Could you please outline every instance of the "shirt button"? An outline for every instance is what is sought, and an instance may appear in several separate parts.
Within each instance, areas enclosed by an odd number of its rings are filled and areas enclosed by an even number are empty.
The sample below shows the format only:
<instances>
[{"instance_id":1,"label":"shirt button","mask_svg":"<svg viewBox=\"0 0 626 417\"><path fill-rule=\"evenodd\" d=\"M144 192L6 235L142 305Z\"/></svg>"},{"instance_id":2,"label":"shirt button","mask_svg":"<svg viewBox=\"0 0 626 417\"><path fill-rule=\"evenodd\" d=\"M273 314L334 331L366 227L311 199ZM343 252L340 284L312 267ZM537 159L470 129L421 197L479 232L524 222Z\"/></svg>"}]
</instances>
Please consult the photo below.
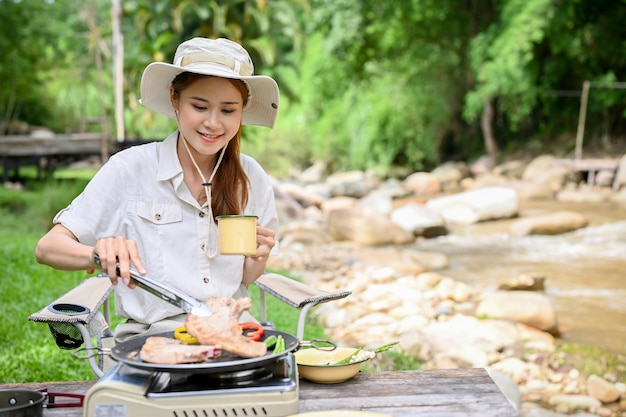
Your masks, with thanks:
<instances>
[{"instance_id":1,"label":"shirt button","mask_svg":"<svg viewBox=\"0 0 626 417\"><path fill-rule=\"evenodd\" d=\"M203 243L200 248L201 248L202 251L205 251L205 246Z\"/></svg>"},{"instance_id":2,"label":"shirt button","mask_svg":"<svg viewBox=\"0 0 626 417\"><path fill-rule=\"evenodd\" d=\"M199 217L204 218L205 217L205 213L203 212L199 212Z\"/></svg>"},{"instance_id":3,"label":"shirt button","mask_svg":"<svg viewBox=\"0 0 626 417\"><path fill-rule=\"evenodd\" d=\"M207 284L209 283L209 279L208 277L204 277L203 280L203 282Z\"/></svg>"},{"instance_id":4,"label":"shirt button","mask_svg":"<svg viewBox=\"0 0 626 417\"><path fill-rule=\"evenodd\" d=\"M161 215L157 213L157 214L154 215L155 220L160 221L161 219Z\"/></svg>"}]
</instances>

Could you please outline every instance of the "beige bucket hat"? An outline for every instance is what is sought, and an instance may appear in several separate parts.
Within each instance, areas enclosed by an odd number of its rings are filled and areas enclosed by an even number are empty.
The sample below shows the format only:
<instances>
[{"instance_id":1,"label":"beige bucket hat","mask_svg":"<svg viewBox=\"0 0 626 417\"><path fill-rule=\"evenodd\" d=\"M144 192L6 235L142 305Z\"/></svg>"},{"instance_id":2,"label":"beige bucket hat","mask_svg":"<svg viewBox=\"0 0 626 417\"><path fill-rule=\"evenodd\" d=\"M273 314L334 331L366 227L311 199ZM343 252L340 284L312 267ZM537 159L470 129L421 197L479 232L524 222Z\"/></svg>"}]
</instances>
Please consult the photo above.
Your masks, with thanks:
<instances>
[{"instance_id":1,"label":"beige bucket hat","mask_svg":"<svg viewBox=\"0 0 626 417\"><path fill-rule=\"evenodd\" d=\"M243 111L242 120L242 125L258 125L273 128L277 116L279 100L279 91L277 83L270 77L257 75L253 75L254 68L249 53L239 44L224 38L213 39L197 37L181 43L178 47L172 64L160 62L155 62L148 65L143 73L141 81L141 97L140 101L144 106L173 118L175 115L170 101L169 88L173 79L182 72L190 72L242 80L246 83L249 93L248 102Z\"/></svg>"}]
</instances>

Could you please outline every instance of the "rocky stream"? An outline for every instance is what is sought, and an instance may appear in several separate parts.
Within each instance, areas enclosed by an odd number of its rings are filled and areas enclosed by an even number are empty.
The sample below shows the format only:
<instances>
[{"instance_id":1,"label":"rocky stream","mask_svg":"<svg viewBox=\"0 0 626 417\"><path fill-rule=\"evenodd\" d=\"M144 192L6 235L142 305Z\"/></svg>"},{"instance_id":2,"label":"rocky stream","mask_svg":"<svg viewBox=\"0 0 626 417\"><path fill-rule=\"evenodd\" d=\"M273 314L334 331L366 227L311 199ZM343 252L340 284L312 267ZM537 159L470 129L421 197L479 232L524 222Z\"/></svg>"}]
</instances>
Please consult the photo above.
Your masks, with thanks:
<instances>
[{"instance_id":1,"label":"rocky stream","mask_svg":"<svg viewBox=\"0 0 626 417\"><path fill-rule=\"evenodd\" d=\"M548 154L527 162L515 161L496 166L483 159L470 166L460 163L448 163L430 172L415 172L401 180L381 180L371 173L358 171L337 173L325 176L323 164L316 164L292 179L276 181L275 187L281 225L279 256L271 257L268 267L287 272L314 286L325 290L348 289L353 293L347 298L318 306L313 310L331 338L345 345L377 346L397 339L401 353L418 358L425 368L485 367L522 417L555 417L569 415L611 417L626 417L626 287L622 271L626 270L626 157L621 159L615 171L583 173L568 168ZM600 347L615 354L619 362L614 366L594 372L570 366L556 346L562 341Z\"/></svg>"}]
</instances>

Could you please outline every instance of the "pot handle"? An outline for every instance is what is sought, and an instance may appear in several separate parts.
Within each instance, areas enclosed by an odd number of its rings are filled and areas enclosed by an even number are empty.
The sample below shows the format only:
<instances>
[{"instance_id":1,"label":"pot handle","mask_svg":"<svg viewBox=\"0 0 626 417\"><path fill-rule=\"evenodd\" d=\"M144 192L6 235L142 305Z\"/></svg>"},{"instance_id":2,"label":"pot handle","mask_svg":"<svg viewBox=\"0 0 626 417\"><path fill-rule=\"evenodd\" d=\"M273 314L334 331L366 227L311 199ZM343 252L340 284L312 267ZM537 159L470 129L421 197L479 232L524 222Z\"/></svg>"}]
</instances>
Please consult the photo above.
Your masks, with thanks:
<instances>
[{"instance_id":1,"label":"pot handle","mask_svg":"<svg viewBox=\"0 0 626 417\"><path fill-rule=\"evenodd\" d=\"M110 355L111 349L107 348L94 347L88 348L84 347L75 350L71 352L72 356L76 359L91 359L99 356L100 355Z\"/></svg>"},{"instance_id":2,"label":"pot handle","mask_svg":"<svg viewBox=\"0 0 626 417\"><path fill-rule=\"evenodd\" d=\"M47 388L45 388L38 391L41 392L45 395L47 399L47 403L42 404L44 408L74 408L83 407L84 399L84 395L82 394L71 393L61 392L49 392ZM56 402L57 398L71 398L75 401L68 401Z\"/></svg>"},{"instance_id":3,"label":"pot handle","mask_svg":"<svg viewBox=\"0 0 626 417\"><path fill-rule=\"evenodd\" d=\"M332 351L336 349L337 345L333 342L328 340L322 339L313 339L309 341L301 341L299 347L310 347L318 350L325 351Z\"/></svg>"}]
</instances>

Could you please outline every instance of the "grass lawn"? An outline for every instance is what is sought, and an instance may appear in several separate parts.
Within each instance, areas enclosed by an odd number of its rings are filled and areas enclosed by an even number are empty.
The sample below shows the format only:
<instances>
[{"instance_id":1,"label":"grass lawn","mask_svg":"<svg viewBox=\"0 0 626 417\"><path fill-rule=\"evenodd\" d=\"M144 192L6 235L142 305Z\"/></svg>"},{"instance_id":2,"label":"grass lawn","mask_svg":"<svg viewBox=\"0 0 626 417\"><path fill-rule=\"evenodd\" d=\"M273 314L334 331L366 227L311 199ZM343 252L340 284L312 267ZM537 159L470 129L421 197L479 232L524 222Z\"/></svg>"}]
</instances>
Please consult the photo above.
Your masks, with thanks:
<instances>
[{"instance_id":1,"label":"grass lawn","mask_svg":"<svg viewBox=\"0 0 626 417\"><path fill-rule=\"evenodd\" d=\"M8 239L3 236L0 240L0 269L3 273L4 281L0 304L4 319L0 321L0 382L21 382L63 380L78 380L93 379L88 364L74 359L69 352L58 349L46 324L27 321L28 316L44 307L64 292L75 286L85 277L86 273L62 272L37 264L34 259L34 247L39 236L21 234L15 239Z\"/></svg>"}]
</instances>

